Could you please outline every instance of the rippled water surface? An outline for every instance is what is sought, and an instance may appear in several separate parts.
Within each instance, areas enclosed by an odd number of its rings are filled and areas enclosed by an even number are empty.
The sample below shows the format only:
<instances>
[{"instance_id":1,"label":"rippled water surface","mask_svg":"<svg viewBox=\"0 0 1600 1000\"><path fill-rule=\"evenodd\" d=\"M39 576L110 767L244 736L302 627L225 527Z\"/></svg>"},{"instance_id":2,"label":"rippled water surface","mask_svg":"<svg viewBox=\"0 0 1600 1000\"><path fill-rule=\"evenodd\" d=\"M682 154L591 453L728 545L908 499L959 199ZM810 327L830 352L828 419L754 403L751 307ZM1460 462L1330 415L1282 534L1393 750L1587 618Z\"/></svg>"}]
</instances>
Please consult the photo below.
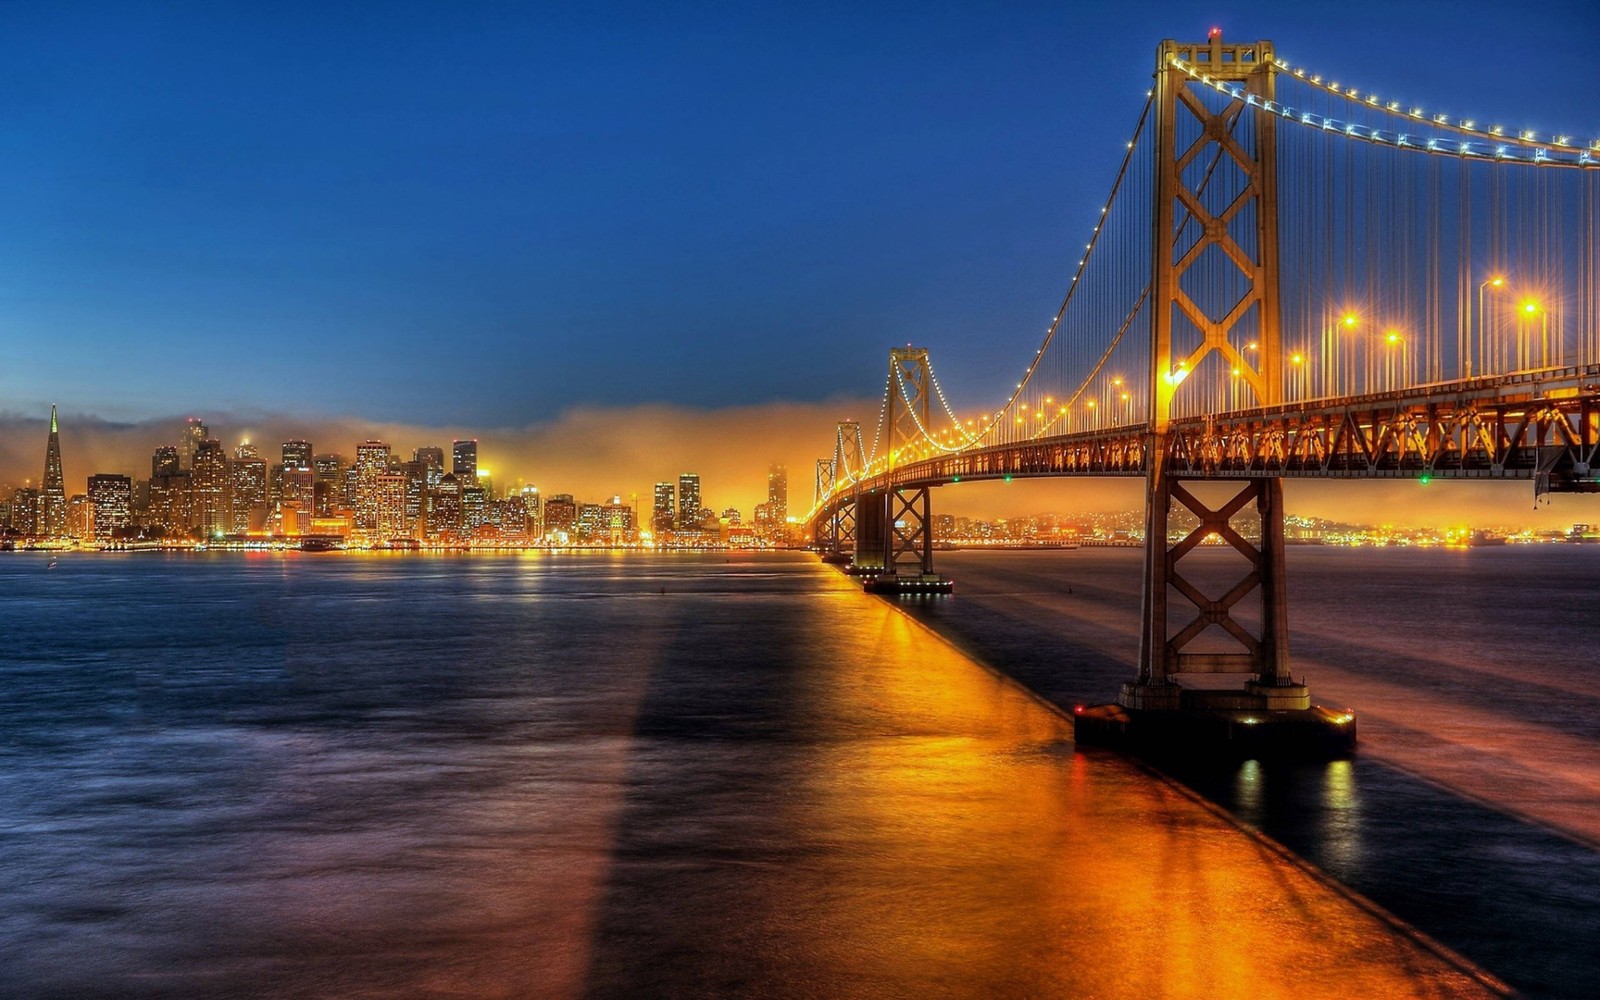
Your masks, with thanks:
<instances>
[{"instance_id":1,"label":"rippled water surface","mask_svg":"<svg viewBox=\"0 0 1600 1000\"><path fill-rule=\"evenodd\" d=\"M1500 869L1549 864L1547 829L1445 790L1415 766L1369 774L1381 761L1295 776L1265 770L1193 782L1301 855L1243 829L1200 795L1116 757L1076 752L1064 717L811 557L203 555L81 554L49 559L21 553L0 558L5 642L0 682L0 996L557 997L1433 996L1485 994L1507 967L1481 970L1328 879L1324 871L1376 898L1394 863L1389 837L1453 852L1522 851L1485 860ZM1126 667L1089 648L1121 649L1117 563L1029 562L1032 584L990 556L952 559L964 593L918 612L962 645L1052 691L1097 694ZM1503 821L1510 832L1481 843L1444 834L1415 804ZM1090 615L1068 606L1043 629L1005 620L1068 579L1073 601L1100 602ZM1578 892L1592 871L1592 851L1556 837L1570 852ZM1423 788L1403 810L1390 793ZM1308 808L1275 819L1297 794ZM1587 740L1577 712L1566 738Z\"/></svg>"}]
</instances>

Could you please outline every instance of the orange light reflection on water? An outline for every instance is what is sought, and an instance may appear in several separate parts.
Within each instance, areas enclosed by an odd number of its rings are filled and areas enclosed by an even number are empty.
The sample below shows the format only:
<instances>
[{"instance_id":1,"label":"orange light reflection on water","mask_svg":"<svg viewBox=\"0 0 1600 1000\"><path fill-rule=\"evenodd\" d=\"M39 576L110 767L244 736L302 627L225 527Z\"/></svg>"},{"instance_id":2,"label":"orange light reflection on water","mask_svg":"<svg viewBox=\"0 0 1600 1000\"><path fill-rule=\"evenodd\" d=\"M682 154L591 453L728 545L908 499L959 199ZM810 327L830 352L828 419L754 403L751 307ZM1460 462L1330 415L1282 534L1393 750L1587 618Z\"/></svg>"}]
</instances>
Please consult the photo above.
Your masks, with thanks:
<instances>
[{"instance_id":1,"label":"orange light reflection on water","mask_svg":"<svg viewBox=\"0 0 1600 1000\"><path fill-rule=\"evenodd\" d=\"M1184 792L1118 757L1075 753L1069 721L965 657L887 604L852 595L831 609L829 676L813 692L857 732L856 738L826 742L808 773L809 838L826 847L818 899L797 891L790 901L819 911L796 925L818 936L795 946L827 955L829 996L874 996L886 991L932 996L1041 995L1119 997L1291 997L1492 995L1473 974L1442 959L1385 920ZM1341 795L1336 776L1326 794Z\"/></svg>"}]
</instances>

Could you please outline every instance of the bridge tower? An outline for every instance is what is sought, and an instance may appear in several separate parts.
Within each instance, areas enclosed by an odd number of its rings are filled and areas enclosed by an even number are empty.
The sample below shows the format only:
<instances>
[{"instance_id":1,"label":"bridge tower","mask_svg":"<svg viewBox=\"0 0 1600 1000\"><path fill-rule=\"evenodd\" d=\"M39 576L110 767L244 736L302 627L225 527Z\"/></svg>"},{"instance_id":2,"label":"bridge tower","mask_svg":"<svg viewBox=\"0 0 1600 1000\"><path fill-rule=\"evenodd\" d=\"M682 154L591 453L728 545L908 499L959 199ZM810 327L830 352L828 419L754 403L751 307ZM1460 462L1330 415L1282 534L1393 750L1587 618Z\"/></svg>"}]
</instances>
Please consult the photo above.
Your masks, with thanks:
<instances>
[{"instance_id":1,"label":"bridge tower","mask_svg":"<svg viewBox=\"0 0 1600 1000\"><path fill-rule=\"evenodd\" d=\"M934 573L930 491L927 485L896 485L884 491L856 495L856 571L874 576L864 584L869 591L893 593L950 591L950 581ZM908 347L890 349L887 405L885 415L885 454L889 471L924 457L912 452L912 447L927 440L934 387L926 348Z\"/></svg>"},{"instance_id":2,"label":"bridge tower","mask_svg":"<svg viewBox=\"0 0 1600 1000\"><path fill-rule=\"evenodd\" d=\"M1237 492L1217 506L1204 502L1169 471L1169 423L1189 375L1203 371L1240 379L1261 406L1284 400L1279 313L1278 224L1274 116L1260 107L1274 98L1274 57L1270 41L1228 44L1215 29L1205 43L1161 42L1155 74L1155 173L1147 510L1140 661L1137 681L1124 685L1119 701L1126 708L1167 710L1187 707L1249 709L1309 709L1309 692L1291 681L1287 643L1281 480L1267 477L1236 481ZM1180 560L1210 538L1219 538L1245 557L1245 573L1220 596L1206 594L1185 576ZM1217 262L1219 255L1240 272L1245 290L1235 301L1218 300L1215 290L1187 277L1198 261ZM1180 59L1201 69L1206 79L1240 84L1246 97L1212 112L1199 89L1205 86L1173 63ZM1205 694L1178 686L1179 676L1195 673L1249 674L1243 690ZM1169 534L1174 501L1198 518L1200 525L1175 542ZM1253 632L1233 616L1235 608L1254 592L1260 601L1259 629ZM1232 522L1252 504L1260 516L1260 539L1253 544ZM1174 631L1168 616L1182 607L1188 620ZM1221 641L1225 651L1198 649Z\"/></svg>"}]
</instances>

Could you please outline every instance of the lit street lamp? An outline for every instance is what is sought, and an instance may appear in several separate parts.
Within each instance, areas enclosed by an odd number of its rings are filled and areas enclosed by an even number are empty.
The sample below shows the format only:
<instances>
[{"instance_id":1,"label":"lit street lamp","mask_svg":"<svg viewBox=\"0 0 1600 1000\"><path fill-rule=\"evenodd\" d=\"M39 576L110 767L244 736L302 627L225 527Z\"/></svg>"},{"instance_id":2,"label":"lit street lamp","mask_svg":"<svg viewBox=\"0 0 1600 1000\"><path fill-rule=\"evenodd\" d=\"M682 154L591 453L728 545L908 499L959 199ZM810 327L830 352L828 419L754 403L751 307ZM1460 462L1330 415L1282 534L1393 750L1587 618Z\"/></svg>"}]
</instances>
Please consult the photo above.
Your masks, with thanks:
<instances>
[{"instance_id":1,"label":"lit street lamp","mask_svg":"<svg viewBox=\"0 0 1600 1000\"><path fill-rule=\"evenodd\" d=\"M1484 299L1486 288L1492 287L1498 290L1504 286L1505 280L1503 276L1495 275L1487 279L1478 286L1478 341L1477 348L1480 353L1487 356L1488 344L1487 316ZM1469 343L1458 345L1464 378L1471 378L1473 373L1472 356L1472 345ZM1469 322L1468 329L1463 331L1463 335L1470 341L1471 333Z\"/></svg>"}]
</instances>

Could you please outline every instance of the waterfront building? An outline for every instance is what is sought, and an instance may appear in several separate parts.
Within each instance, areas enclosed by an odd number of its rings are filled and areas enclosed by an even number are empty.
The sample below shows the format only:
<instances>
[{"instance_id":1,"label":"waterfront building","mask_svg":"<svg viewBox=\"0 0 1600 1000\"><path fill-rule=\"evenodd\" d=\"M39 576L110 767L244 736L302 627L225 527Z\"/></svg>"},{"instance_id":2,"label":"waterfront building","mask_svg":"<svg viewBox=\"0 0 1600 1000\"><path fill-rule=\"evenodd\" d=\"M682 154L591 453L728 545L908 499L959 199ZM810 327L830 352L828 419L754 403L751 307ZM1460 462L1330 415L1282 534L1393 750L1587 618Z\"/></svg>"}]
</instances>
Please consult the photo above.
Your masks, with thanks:
<instances>
[{"instance_id":1,"label":"waterfront building","mask_svg":"<svg viewBox=\"0 0 1600 1000\"><path fill-rule=\"evenodd\" d=\"M525 542L529 535L529 528L525 498L522 493L513 493L499 500L491 501L491 520L498 528L501 538L506 541L516 543Z\"/></svg>"},{"instance_id":2,"label":"waterfront building","mask_svg":"<svg viewBox=\"0 0 1600 1000\"><path fill-rule=\"evenodd\" d=\"M787 524L788 510L788 482L786 466L779 464L771 464L768 469L767 486L767 503L768 527L781 527Z\"/></svg>"},{"instance_id":3,"label":"waterfront building","mask_svg":"<svg viewBox=\"0 0 1600 1000\"><path fill-rule=\"evenodd\" d=\"M426 537L435 538L448 535L460 535L462 523L461 486L455 475L448 474L443 475L437 487L429 493L425 529Z\"/></svg>"},{"instance_id":4,"label":"waterfront building","mask_svg":"<svg viewBox=\"0 0 1600 1000\"><path fill-rule=\"evenodd\" d=\"M355 477L355 494L353 506L355 514L354 526L360 530L373 530L379 527L378 505L378 478L389 471L390 446L384 442L370 439L357 445L355 463L353 470Z\"/></svg>"},{"instance_id":5,"label":"waterfront building","mask_svg":"<svg viewBox=\"0 0 1600 1000\"><path fill-rule=\"evenodd\" d=\"M637 529L634 506L624 503L619 495L615 495L602 508L602 517L606 539L613 545L629 544L636 539Z\"/></svg>"},{"instance_id":6,"label":"waterfront building","mask_svg":"<svg viewBox=\"0 0 1600 1000\"><path fill-rule=\"evenodd\" d=\"M584 542L609 541L609 531L606 523L604 507L600 504L588 503L578 503L576 514L576 533L579 539Z\"/></svg>"},{"instance_id":7,"label":"waterfront building","mask_svg":"<svg viewBox=\"0 0 1600 1000\"><path fill-rule=\"evenodd\" d=\"M676 529L680 531L699 531L701 504L700 479L699 474L683 473L678 480L678 516L675 523Z\"/></svg>"},{"instance_id":8,"label":"waterfront building","mask_svg":"<svg viewBox=\"0 0 1600 1000\"><path fill-rule=\"evenodd\" d=\"M487 522L487 495L481 486L473 485L462 485L460 492L461 520L461 531L464 537L473 537Z\"/></svg>"},{"instance_id":9,"label":"waterfront building","mask_svg":"<svg viewBox=\"0 0 1600 1000\"><path fill-rule=\"evenodd\" d=\"M316 455L313 461L314 483L314 515L318 517L333 517L335 510L344 506L343 494L344 486L345 466L343 456L335 453Z\"/></svg>"},{"instance_id":10,"label":"waterfront building","mask_svg":"<svg viewBox=\"0 0 1600 1000\"><path fill-rule=\"evenodd\" d=\"M675 506L675 485L670 482L658 482L654 485L651 527L658 540L672 531L676 523Z\"/></svg>"},{"instance_id":11,"label":"waterfront building","mask_svg":"<svg viewBox=\"0 0 1600 1000\"><path fill-rule=\"evenodd\" d=\"M103 540L111 538L118 530L125 529L131 523L133 491L131 478L125 475L101 473L88 478L87 495L93 514L92 537Z\"/></svg>"},{"instance_id":12,"label":"waterfront building","mask_svg":"<svg viewBox=\"0 0 1600 1000\"><path fill-rule=\"evenodd\" d=\"M12 498L9 525L14 532L25 537L37 537L39 533L40 491L35 488L25 487L14 490Z\"/></svg>"},{"instance_id":13,"label":"waterfront building","mask_svg":"<svg viewBox=\"0 0 1600 1000\"><path fill-rule=\"evenodd\" d=\"M147 526L158 528L167 536L174 537L188 534L192 523L192 507L191 472L174 468L166 473L152 475L149 488L150 495L149 506L146 522Z\"/></svg>"},{"instance_id":14,"label":"waterfront building","mask_svg":"<svg viewBox=\"0 0 1600 1000\"><path fill-rule=\"evenodd\" d=\"M266 462L257 455L239 454L247 447L254 451L253 446L241 446L231 464L230 475L232 519L231 532L238 534L263 530L267 519L268 488Z\"/></svg>"},{"instance_id":15,"label":"waterfront building","mask_svg":"<svg viewBox=\"0 0 1600 1000\"><path fill-rule=\"evenodd\" d=\"M536 487L529 485L522 488L522 495L527 522L527 534L530 541L535 541L541 538L544 533L543 511L540 494Z\"/></svg>"},{"instance_id":16,"label":"waterfront building","mask_svg":"<svg viewBox=\"0 0 1600 1000\"><path fill-rule=\"evenodd\" d=\"M208 438L199 443L193 454L191 476L191 522L194 529L204 538L220 537L233 529L229 459L219 440Z\"/></svg>"},{"instance_id":17,"label":"waterfront building","mask_svg":"<svg viewBox=\"0 0 1600 1000\"><path fill-rule=\"evenodd\" d=\"M725 522L732 525L741 525L741 513L735 508L730 507L724 510L719 517L719 523Z\"/></svg>"},{"instance_id":18,"label":"waterfront building","mask_svg":"<svg viewBox=\"0 0 1600 1000\"><path fill-rule=\"evenodd\" d=\"M454 441L452 449L452 473L465 485L476 483L478 457L476 439Z\"/></svg>"},{"instance_id":19,"label":"waterfront building","mask_svg":"<svg viewBox=\"0 0 1600 1000\"><path fill-rule=\"evenodd\" d=\"M577 524L577 506L571 494L556 494L545 500L544 519L544 532L546 537L557 536L556 541L565 542L575 532Z\"/></svg>"},{"instance_id":20,"label":"waterfront building","mask_svg":"<svg viewBox=\"0 0 1600 1000\"><path fill-rule=\"evenodd\" d=\"M94 534L93 515L93 506L86 494L76 494L67 499L67 520L65 537L81 541L91 540Z\"/></svg>"},{"instance_id":21,"label":"waterfront building","mask_svg":"<svg viewBox=\"0 0 1600 1000\"><path fill-rule=\"evenodd\" d=\"M40 488L38 535L50 539L61 538L67 535L68 507L64 487L56 406L52 403L44 474Z\"/></svg>"},{"instance_id":22,"label":"waterfront building","mask_svg":"<svg viewBox=\"0 0 1600 1000\"><path fill-rule=\"evenodd\" d=\"M375 485L375 532L378 539L411 538L410 526L415 521L406 514L408 476L402 472L385 472L377 474Z\"/></svg>"}]
</instances>

